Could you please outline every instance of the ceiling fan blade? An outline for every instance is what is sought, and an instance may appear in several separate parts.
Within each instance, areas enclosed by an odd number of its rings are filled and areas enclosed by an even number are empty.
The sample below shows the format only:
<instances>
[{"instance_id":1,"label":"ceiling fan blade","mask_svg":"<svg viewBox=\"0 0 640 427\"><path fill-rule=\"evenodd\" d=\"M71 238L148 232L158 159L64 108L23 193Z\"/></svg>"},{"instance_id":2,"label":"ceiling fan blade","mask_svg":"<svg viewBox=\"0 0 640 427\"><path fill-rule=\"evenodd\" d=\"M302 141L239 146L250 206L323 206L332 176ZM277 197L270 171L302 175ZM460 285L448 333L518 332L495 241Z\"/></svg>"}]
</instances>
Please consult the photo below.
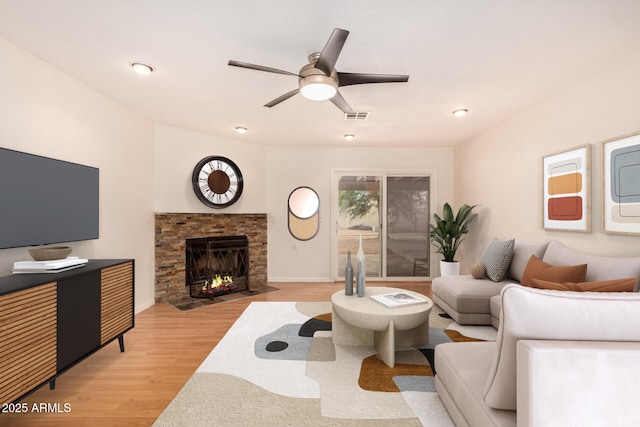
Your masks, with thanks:
<instances>
[{"instance_id":1,"label":"ceiling fan blade","mask_svg":"<svg viewBox=\"0 0 640 427\"><path fill-rule=\"evenodd\" d=\"M349 31L337 28L335 28L320 55L314 67L321 70L327 75L330 75L334 67L340 53L344 45L349 32Z\"/></svg>"},{"instance_id":2,"label":"ceiling fan blade","mask_svg":"<svg viewBox=\"0 0 640 427\"><path fill-rule=\"evenodd\" d=\"M339 91L331 98L330 101L339 108L345 113L348 113L353 111Z\"/></svg>"},{"instance_id":3,"label":"ceiling fan blade","mask_svg":"<svg viewBox=\"0 0 640 427\"><path fill-rule=\"evenodd\" d=\"M337 72L339 86L344 86L361 84L380 83L407 82L410 76L406 75L378 74L362 73L347 73Z\"/></svg>"},{"instance_id":4,"label":"ceiling fan blade","mask_svg":"<svg viewBox=\"0 0 640 427\"><path fill-rule=\"evenodd\" d=\"M261 71L269 72L274 73L288 75L298 76L298 74L282 70L264 66L247 63L238 61L230 60L228 65L233 66Z\"/></svg>"},{"instance_id":5,"label":"ceiling fan blade","mask_svg":"<svg viewBox=\"0 0 640 427\"><path fill-rule=\"evenodd\" d=\"M301 90L297 89L295 89L291 91L284 94L264 105L265 107L269 107L270 108L284 101L297 94Z\"/></svg>"}]
</instances>

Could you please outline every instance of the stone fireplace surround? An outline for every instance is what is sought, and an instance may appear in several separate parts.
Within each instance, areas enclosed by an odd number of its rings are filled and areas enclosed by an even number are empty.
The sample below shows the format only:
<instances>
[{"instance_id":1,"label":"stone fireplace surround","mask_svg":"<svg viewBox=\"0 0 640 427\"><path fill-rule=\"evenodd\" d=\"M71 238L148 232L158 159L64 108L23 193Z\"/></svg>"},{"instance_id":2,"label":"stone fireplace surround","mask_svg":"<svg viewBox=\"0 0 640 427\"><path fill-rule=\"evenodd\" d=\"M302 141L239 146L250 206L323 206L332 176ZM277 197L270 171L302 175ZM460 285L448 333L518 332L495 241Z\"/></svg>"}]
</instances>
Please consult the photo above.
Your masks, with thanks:
<instances>
[{"instance_id":1,"label":"stone fireplace surround","mask_svg":"<svg viewBox=\"0 0 640 427\"><path fill-rule=\"evenodd\" d=\"M164 302L170 299L189 298L189 290L185 281L185 246L187 238L219 236L247 235L249 242L249 288L267 284L267 214L165 213L155 213L155 279L154 294L155 302Z\"/></svg>"}]
</instances>

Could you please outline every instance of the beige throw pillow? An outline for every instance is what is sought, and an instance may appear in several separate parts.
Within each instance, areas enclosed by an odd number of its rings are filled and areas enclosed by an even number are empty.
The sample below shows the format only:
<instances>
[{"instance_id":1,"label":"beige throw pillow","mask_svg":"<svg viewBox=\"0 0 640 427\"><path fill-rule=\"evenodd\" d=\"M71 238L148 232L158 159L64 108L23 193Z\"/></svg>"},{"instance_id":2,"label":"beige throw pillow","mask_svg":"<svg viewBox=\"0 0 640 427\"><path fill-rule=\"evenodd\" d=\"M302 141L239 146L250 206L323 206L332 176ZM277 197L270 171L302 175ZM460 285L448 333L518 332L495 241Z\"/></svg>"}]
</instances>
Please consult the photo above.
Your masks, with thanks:
<instances>
[{"instance_id":1,"label":"beige throw pillow","mask_svg":"<svg viewBox=\"0 0 640 427\"><path fill-rule=\"evenodd\" d=\"M485 268L482 264L478 263L472 265L471 270L471 275L476 279L482 279L485 275Z\"/></svg>"}]
</instances>

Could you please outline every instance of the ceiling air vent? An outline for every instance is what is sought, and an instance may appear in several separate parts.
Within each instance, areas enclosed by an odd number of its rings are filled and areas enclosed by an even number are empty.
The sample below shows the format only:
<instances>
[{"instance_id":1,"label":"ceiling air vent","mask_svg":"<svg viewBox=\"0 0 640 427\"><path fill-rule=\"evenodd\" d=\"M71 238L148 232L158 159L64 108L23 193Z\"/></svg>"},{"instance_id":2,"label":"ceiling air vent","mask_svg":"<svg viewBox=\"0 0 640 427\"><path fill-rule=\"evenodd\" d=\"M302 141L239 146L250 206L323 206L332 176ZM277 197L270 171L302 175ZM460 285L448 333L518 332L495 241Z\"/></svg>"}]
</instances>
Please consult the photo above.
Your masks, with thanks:
<instances>
[{"instance_id":1,"label":"ceiling air vent","mask_svg":"<svg viewBox=\"0 0 640 427\"><path fill-rule=\"evenodd\" d=\"M347 112L349 113L345 113L345 120L366 120L368 117L369 112Z\"/></svg>"}]
</instances>

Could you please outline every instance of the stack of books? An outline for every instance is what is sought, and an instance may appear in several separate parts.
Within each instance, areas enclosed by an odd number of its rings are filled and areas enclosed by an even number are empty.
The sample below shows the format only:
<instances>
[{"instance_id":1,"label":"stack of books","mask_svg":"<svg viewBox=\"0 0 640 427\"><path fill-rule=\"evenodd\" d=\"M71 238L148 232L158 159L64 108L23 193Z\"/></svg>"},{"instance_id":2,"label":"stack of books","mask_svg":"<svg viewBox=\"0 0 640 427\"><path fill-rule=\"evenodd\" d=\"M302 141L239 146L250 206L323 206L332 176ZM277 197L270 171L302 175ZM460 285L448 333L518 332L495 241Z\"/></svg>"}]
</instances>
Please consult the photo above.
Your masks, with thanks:
<instances>
[{"instance_id":1,"label":"stack of books","mask_svg":"<svg viewBox=\"0 0 640 427\"><path fill-rule=\"evenodd\" d=\"M39 261L19 261L15 262L12 270L10 271L14 274L54 273L57 273L81 267L85 265L88 261L87 259L83 259L76 257L69 257L57 260Z\"/></svg>"}]
</instances>

